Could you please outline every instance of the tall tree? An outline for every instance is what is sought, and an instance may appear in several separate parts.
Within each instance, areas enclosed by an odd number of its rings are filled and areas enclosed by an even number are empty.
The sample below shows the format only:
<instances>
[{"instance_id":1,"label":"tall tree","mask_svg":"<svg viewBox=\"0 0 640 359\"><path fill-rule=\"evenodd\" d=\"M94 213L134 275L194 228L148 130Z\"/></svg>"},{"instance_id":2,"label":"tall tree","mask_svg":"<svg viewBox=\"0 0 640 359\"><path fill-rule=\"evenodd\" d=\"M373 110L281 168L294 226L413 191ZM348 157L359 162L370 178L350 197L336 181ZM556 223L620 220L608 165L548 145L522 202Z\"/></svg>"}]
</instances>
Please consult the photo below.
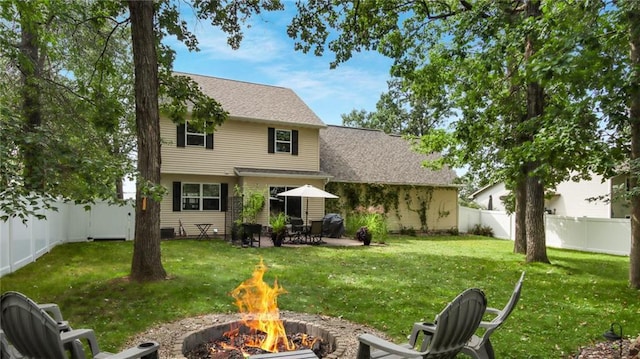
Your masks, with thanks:
<instances>
[{"instance_id":1,"label":"tall tree","mask_svg":"<svg viewBox=\"0 0 640 359\"><path fill-rule=\"evenodd\" d=\"M353 51L376 49L395 59L391 74L403 78L404 84L417 93L436 93L451 96L457 116L452 134L438 131L422 138L423 151L443 150L449 163L457 167L464 164L494 180L506 180L521 190L526 187L525 205L519 204L518 211L524 210L528 261L548 261L544 242L543 203L544 187L551 187L572 174L577 178L588 175L587 165L593 161L592 149L599 148L598 122L589 103L585 101L586 89L577 85L582 79L568 71L580 49L577 42L590 19L583 7L546 1L542 7L535 1L409 1L401 3L390 1L371 2L327 1L315 1L299 5L300 13L289 28L290 36L298 38L297 49L322 53L330 27L339 33L327 46L337 54L332 66L349 59ZM580 26L574 29L561 19L580 19ZM524 53L527 39L537 46L529 48L529 57ZM525 11L540 9L540 17ZM431 82L434 73L446 74Z\"/></svg>"},{"instance_id":2,"label":"tall tree","mask_svg":"<svg viewBox=\"0 0 640 359\"><path fill-rule=\"evenodd\" d=\"M6 111L19 114L18 120L19 126L13 126L13 119L3 116L0 120L4 137L12 139L3 143L1 155L4 161L10 161L14 165L7 167L0 182L0 208L5 213L3 219L16 215L26 220L29 215L39 215L39 205L31 206L34 202L48 207L54 197L82 202L115 198L116 178L121 178L131 161L119 148L113 148L113 142L104 143L104 136L126 140L127 126L121 126L126 116L126 92L111 93L104 88L126 89L126 78L109 76L114 73L127 74L127 48L122 36L124 29L110 26L112 11L101 2L88 6L78 3L35 1L7 1L0 3L0 54L6 74L0 80L4 90L0 95L0 104ZM105 32L112 38L108 43L94 40L106 37Z\"/></svg>"},{"instance_id":3,"label":"tall tree","mask_svg":"<svg viewBox=\"0 0 640 359\"><path fill-rule=\"evenodd\" d=\"M341 115L344 126L350 126L379 129L387 133L400 134L414 136L422 136L438 125L441 119L449 115L447 98L440 93L417 94L412 89L405 87L401 78L395 78L388 81L389 91L382 94L376 105L376 110L372 112L354 110L350 113ZM441 75L437 73L434 77Z\"/></svg>"},{"instance_id":4,"label":"tall tree","mask_svg":"<svg viewBox=\"0 0 640 359\"><path fill-rule=\"evenodd\" d=\"M628 20L631 70L632 72L629 88L630 105L629 120L631 136L630 147L631 145L630 158L631 167L630 186L633 190L633 194L631 198L632 207L631 224L631 241L629 278L631 286L635 288L640 288L640 195L638 191L639 184L638 180L640 173L640 141L640 5L636 2L630 2L627 4L626 16Z\"/></svg>"},{"instance_id":5,"label":"tall tree","mask_svg":"<svg viewBox=\"0 0 640 359\"><path fill-rule=\"evenodd\" d=\"M151 187L160 185L160 135L158 93L159 89L158 70L158 59L156 51L156 39L153 21L155 12L153 1L128 1L130 13L132 44L135 72L136 116L136 124L138 143L138 173L144 184ZM160 211L160 203L147 195L143 192L136 200L136 222L134 246L134 252L131 269L131 279L138 281L148 281L165 279L166 273L162 265L159 245L160 231L159 225ZM139 189L142 183L138 182Z\"/></svg>"},{"instance_id":6,"label":"tall tree","mask_svg":"<svg viewBox=\"0 0 640 359\"><path fill-rule=\"evenodd\" d=\"M530 158L525 162L526 180L526 195L525 204L526 208L525 225L527 237L526 248L527 262L549 262L547 257L544 224L544 197L545 179L535 171L541 167L541 160L535 158ZM544 99L544 89L539 80L533 79L527 83L527 113L526 122L536 121L544 115L545 106ZM524 57L525 63L531 63L535 54L538 50L540 38L538 34L540 30L535 26L531 26L526 35ZM529 20L533 23L538 22L541 16L540 1L530 0L525 3L525 21ZM538 129L534 129L532 135L537 135Z\"/></svg>"}]
</instances>

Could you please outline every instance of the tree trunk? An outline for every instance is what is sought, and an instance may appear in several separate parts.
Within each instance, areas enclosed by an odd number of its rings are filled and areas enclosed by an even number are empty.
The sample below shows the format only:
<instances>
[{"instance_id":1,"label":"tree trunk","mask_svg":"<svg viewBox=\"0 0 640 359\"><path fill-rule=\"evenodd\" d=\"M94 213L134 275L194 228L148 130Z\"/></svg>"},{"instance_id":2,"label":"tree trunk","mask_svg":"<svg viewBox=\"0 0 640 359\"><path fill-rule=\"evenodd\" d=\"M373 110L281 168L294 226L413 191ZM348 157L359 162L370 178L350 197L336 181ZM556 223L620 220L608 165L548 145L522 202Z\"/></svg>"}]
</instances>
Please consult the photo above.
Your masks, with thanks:
<instances>
[{"instance_id":1,"label":"tree trunk","mask_svg":"<svg viewBox=\"0 0 640 359\"><path fill-rule=\"evenodd\" d=\"M628 13L629 26L630 30L630 55L632 74L630 89L630 118L629 118L631 134L630 175L630 190L634 193L637 191L638 181L638 175L640 156L640 51L640 12L634 6ZM629 283L632 288L640 289L640 197L637 195L633 195L631 199L631 239L630 254Z\"/></svg>"},{"instance_id":2,"label":"tree trunk","mask_svg":"<svg viewBox=\"0 0 640 359\"><path fill-rule=\"evenodd\" d=\"M540 164L536 162L529 162L527 166L526 189L526 215L527 249L526 262L549 262L546 252L546 246L544 222L544 185L538 176L532 175L534 171ZM544 88L537 82L531 82L527 84L527 121L532 122L544 114ZM527 35L525 49L525 61L528 61L535 53L537 36L534 31L530 31ZM539 18L541 15L540 4L539 0L528 0L526 7L526 13L527 17Z\"/></svg>"},{"instance_id":3,"label":"tree trunk","mask_svg":"<svg viewBox=\"0 0 640 359\"><path fill-rule=\"evenodd\" d=\"M515 192L516 197L515 200L515 230L514 253L526 254L527 250L526 214L527 204L526 200L527 198L527 187L526 178L521 178L516 185Z\"/></svg>"},{"instance_id":4,"label":"tree trunk","mask_svg":"<svg viewBox=\"0 0 640 359\"><path fill-rule=\"evenodd\" d=\"M160 203L152 197L147 195L151 187L160 186L160 166L161 162L160 147L158 89L158 63L156 49L156 40L154 30L154 1L142 1L130 0L128 4L130 12L132 39L132 44L135 72L136 124L138 152L137 164L139 176L137 181L135 238L131 272L131 279L135 281L151 281L165 279L166 274L161 261L160 234Z\"/></svg>"},{"instance_id":5,"label":"tree trunk","mask_svg":"<svg viewBox=\"0 0 640 359\"><path fill-rule=\"evenodd\" d=\"M544 221L544 186L540 181L538 177L533 176L529 176L526 181L527 182L526 207L527 205L526 218L527 246L526 262L539 262L550 263L546 251L546 245ZM534 164L531 166L536 166L539 164Z\"/></svg>"},{"instance_id":6,"label":"tree trunk","mask_svg":"<svg viewBox=\"0 0 640 359\"><path fill-rule=\"evenodd\" d=\"M30 18L27 10L20 6L21 43L19 48L21 55L19 62L22 80L22 110L24 119L23 128L24 136L20 139L22 154L24 161L24 168L23 172L25 187L31 190L40 191L44 190L45 168L41 163L42 159L46 158L42 153L40 142L37 137L42 121L39 83L42 71L42 66L39 60L38 25ZM22 5L29 7L28 3Z\"/></svg>"}]
</instances>

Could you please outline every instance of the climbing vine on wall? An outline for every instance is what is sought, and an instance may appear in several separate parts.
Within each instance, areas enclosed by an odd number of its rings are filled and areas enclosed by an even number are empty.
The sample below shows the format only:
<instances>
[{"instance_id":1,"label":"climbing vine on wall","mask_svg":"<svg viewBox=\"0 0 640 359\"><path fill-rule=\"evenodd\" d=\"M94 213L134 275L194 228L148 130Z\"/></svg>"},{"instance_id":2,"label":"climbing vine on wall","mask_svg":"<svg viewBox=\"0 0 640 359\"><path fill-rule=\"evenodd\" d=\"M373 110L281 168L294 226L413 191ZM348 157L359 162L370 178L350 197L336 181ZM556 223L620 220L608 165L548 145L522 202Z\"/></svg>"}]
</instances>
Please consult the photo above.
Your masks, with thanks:
<instances>
[{"instance_id":1,"label":"climbing vine on wall","mask_svg":"<svg viewBox=\"0 0 640 359\"><path fill-rule=\"evenodd\" d=\"M359 206L367 207L372 206L383 206L386 216L392 211L396 212L396 217L401 218L398 210L400 195L402 188L407 186L379 184L355 183L348 183L330 182L325 187L326 190L339 196L338 200L326 201L327 211L331 212L347 214L354 211Z\"/></svg>"},{"instance_id":2,"label":"climbing vine on wall","mask_svg":"<svg viewBox=\"0 0 640 359\"><path fill-rule=\"evenodd\" d=\"M427 186L350 183L330 182L324 187L327 191L338 195L339 199L330 199L325 202L327 213L339 213L347 216L351 214L359 207L383 206L387 218L392 212L400 221L401 215L399 208L399 204L402 199L410 211L417 213L421 226L422 231L428 231L428 215L436 187ZM450 215L450 211L445 209L444 203L439 203L437 211L437 221ZM444 189L438 187L439 191Z\"/></svg>"},{"instance_id":3,"label":"climbing vine on wall","mask_svg":"<svg viewBox=\"0 0 640 359\"><path fill-rule=\"evenodd\" d=\"M421 190L415 191L416 195L415 199L417 203L414 204L413 198L410 190L407 190L405 194L405 200L407 204L407 208L411 211L415 212L418 214L421 225L421 230L426 232L428 229L427 216L430 205L433 197L434 187L421 187ZM410 186L414 189L415 189L415 186Z\"/></svg>"}]
</instances>

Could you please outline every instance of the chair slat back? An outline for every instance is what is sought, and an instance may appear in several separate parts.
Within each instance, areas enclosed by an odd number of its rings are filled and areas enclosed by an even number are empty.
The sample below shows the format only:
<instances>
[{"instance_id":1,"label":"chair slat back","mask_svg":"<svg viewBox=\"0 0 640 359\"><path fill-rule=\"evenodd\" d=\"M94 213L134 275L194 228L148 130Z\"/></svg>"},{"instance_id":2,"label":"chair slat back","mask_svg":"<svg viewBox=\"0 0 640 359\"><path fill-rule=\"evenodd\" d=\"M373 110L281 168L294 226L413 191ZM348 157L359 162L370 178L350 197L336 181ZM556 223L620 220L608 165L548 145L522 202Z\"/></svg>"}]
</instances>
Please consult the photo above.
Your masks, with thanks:
<instances>
[{"instance_id":1,"label":"chair slat back","mask_svg":"<svg viewBox=\"0 0 640 359\"><path fill-rule=\"evenodd\" d=\"M23 355L29 358L40 359L65 359L66 357L56 321L45 312L34 302L22 294L17 292L6 292L0 298L0 324L9 342Z\"/></svg>"},{"instance_id":2,"label":"chair slat back","mask_svg":"<svg viewBox=\"0 0 640 359\"><path fill-rule=\"evenodd\" d=\"M479 289L475 288L471 288L464 291L445 307L445 309L437 316L436 321L437 328L429 344L428 353L424 358L454 358L462 349L477 329L485 311L487 303L484 293Z\"/></svg>"},{"instance_id":3,"label":"chair slat back","mask_svg":"<svg viewBox=\"0 0 640 359\"><path fill-rule=\"evenodd\" d=\"M323 234L322 233L322 229L323 221L312 221L311 224L310 231L310 235L315 235L315 236Z\"/></svg>"}]
</instances>

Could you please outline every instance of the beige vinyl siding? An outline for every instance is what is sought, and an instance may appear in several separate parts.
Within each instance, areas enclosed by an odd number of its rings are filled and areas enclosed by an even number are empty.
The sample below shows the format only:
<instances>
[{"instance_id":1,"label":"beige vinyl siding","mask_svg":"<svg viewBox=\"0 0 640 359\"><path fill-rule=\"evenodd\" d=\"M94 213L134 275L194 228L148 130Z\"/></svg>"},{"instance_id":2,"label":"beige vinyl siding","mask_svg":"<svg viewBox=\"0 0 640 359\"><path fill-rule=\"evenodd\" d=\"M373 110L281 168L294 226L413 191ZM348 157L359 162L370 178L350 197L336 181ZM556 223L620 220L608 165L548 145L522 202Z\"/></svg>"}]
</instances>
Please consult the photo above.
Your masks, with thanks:
<instances>
[{"instance_id":1,"label":"beige vinyl siding","mask_svg":"<svg viewBox=\"0 0 640 359\"><path fill-rule=\"evenodd\" d=\"M421 221L418 213L420 198L428 198L428 192L433 191L427 214L427 222L428 230L433 230L437 231L457 228L457 189L451 188L415 187L410 190L411 202L404 200L405 196L405 192L401 191L398 211L400 212L400 218L396 215L395 211L390 211L387 218L388 229L391 231L399 231L403 227L417 230L421 230Z\"/></svg>"},{"instance_id":2,"label":"beige vinyl siding","mask_svg":"<svg viewBox=\"0 0 640 359\"><path fill-rule=\"evenodd\" d=\"M301 127L297 128L290 125L269 125L265 123L243 121L230 119L216 129L214 133L214 150L201 147L177 147L176 140L176 125L170 120L163 118L161 122L162 152L162 173L174 173L225 176L234 175L233 168L237 167L319 171L319 154L318 129ZM268 127L286 130L298 130L298 156L287 153L268 153Z\"/></svg>"},{"instance_id":3,"label":"beige vinyl siding","mask_svg":"<svg viewBox=\"0 0 640 359\"><path fill-rule=\"evenodd\" d=\"M180 219L189 237L199 235L199 231L194 224L198 223L211 223L212 225L209 233L210 235L215 227L220 235L224 234L225 230L225 216L226 212L218 211L173 211L173 181L193 183L228 183L229 196L232 195L235 184L235 177L213 176L185 175L163 175L160 184L169 190L162 200L160 216L161 228L168 227L174 228L177 235Z\"/></svg>"}]
</instances>

